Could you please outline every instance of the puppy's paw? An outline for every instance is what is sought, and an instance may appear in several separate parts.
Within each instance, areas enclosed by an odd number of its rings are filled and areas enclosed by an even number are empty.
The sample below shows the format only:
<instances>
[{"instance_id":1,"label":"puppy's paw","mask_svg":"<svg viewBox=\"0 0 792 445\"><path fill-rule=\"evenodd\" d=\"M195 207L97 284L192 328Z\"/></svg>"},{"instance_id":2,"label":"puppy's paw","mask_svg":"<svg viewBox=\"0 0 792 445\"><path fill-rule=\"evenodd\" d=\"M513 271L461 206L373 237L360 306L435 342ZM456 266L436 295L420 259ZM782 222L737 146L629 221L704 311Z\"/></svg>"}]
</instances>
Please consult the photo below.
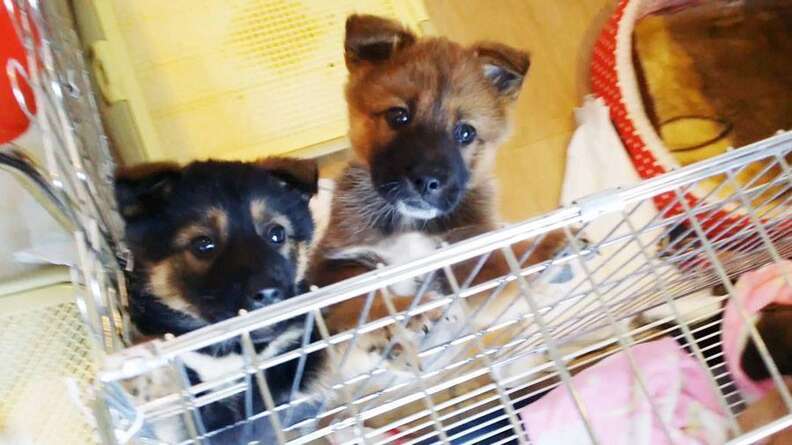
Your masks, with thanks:
<instances>
[{"instance_id":1,"label":"puppy's paw","mask_svg":"<svg viewBox=\"0 0 792 445\"><path fill-rule=\"evenodd\" d=\"M174 381L165 368L159 368L150 372L137 377L135 379L124 381L123 384L124 389L136 400L140 402L149 402L168 395L179 389L178 384Z\"/></svg>"},{"instance_id":2,"label":"puppy's paw","mask_svg":"<svg viewBox=\"0 0 792 445\"><path fill-rule=\"evenodd\" d=\"M365 335L359 341L359 347L365 351L365 363L366 371L371 371L377 368L384 367L389 369L394 376L405 378L410 378L414 373L414 351L409 350L412 346L412 340L405 341L403 336L393 335L391 330L383 329Z\"/></svg>"},{"instance_id":3,"label":"puppy's paw","mask_svg":"<svg viewBox=\"0 0 792 445\"><path fill-rule=\"evenodd\" d=\"M415 315L409 319L405 326L406 330L414 334L419 337L423 337L429 334L436 323L444 319L444 307L440 307Z\"/></svg>"},{"instance_id":4,"label":"puppy's paw","mask_svg":"<svg viewBox=\"0 0 792 445\"><path fill-rule=\"evenodd\" d=\"M385 327L386 335L391 338L405 335L405 331L420 337L424 336L429 333L434 325L444 317L444 307L440 307L425 311L410 317L405 323L403 319ZM413 297L408 297L400 296L392 298L390 302L394 311L404 314L413 307ZM372 310L370 318L385 318L391 315L390 311L384 312L385 305L382 305L382 309L378 311ZM421 301L422 304L435 299L439 297L433 292L426 292Z\"/></svg>"},{"instance_id":5,"label":"puppy's paw","mask_svg":"<svg viewBox=\"0 0 792 445\"><path fill-rule=\"evenodd\" d=\"M409 318L406 323L394 323L384 328L388 343L393 342L392 346L386 356L391 366L402 369L421 368L421 360L419 355L425 339L432 331L437 323L448 317L444 307L440 307L417 314Z\"/></svg>"}]
</instances>

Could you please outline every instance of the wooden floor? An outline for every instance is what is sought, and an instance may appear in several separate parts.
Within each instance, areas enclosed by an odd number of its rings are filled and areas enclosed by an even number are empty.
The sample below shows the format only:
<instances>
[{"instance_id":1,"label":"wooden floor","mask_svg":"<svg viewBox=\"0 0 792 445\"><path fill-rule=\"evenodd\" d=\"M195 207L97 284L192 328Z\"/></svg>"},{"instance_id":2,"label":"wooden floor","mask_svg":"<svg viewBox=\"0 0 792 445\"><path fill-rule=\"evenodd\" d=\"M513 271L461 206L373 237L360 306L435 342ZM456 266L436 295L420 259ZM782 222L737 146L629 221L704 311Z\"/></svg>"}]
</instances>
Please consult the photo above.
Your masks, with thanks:
<instances>
[{"instance_id":1,"label":"wooden floor","mask_svg":"<svg viewBox=\"0 0 792 445\"><path fill-rule=\"evenodd\" d=\"M573 109L580 104L589 87L588 65L593 42L614 7L614 0L424 0L436 33L464 43L470 43L480 40L495 40L528 50L531 54L532 65L517 105L513 137L499 152L497 175L500 183L501 217L508 221L518 221L556 208L563 176L566 148L574 128ZM346 153L339 153L326 160L323 175L332 177L346 161Z\"/></svg>"},{"instance_id":2,"label":"wooden floor","mask_svg":"<svg viewBox=\"0 0 792 445\"><path fill-rule=\"evenodd\" d=\"M564 169L566 148L574 127L573 111L588 91L588 66L593 42L614 6L612 0L426 0L427 8L437 32L464 43L470 43L480 39L496 40L527 50L531 53L532 65L518 103L513 137L501 150L498 161L498 175L501 185L501 214L506 220L513 221L522 219L556 208Z\"/></svg>"}]
</instances>

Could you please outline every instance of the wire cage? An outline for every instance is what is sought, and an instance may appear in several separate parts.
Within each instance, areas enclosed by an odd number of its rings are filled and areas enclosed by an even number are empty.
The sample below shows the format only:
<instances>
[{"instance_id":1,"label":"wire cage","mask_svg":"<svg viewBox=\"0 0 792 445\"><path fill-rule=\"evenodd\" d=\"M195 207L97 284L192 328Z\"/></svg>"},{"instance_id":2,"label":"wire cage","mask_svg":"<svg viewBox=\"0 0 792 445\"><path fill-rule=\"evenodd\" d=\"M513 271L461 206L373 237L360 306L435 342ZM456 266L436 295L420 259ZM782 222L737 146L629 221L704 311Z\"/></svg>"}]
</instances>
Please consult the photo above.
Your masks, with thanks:
<instances>
[{"instance_id":1,"label":"wire cage","mask_svg":"<svg viewBox=\"0 0 792 445\"><path fill-rule=\"evenodd\" d=\"M3 147L0 160L30 182L74 235L80 256L73 275L79 297L67 307L80 318L51 314L62 323L52 329L77 329L87 340L63 345L69 361L86 370L79 381L94 388L82 401L91 402L91 414L80 411L103 443L230 443L228 433L240 443L338 444L609 443L609 423L600 416L615 404L622 409L619 422L635 428L634 443L752 443L792 425L792 397L757 328L748 329L785 410L758 428L739 422L747 403L730 370L722 313L732 306L747 326L750 315L741 301L741 276L778 265L783 283L792 286L788 263L792 250L790 207L792 132L650 179L631 187L600 192L549 214L442 248L427 257L401 265L383 267L362 276L185 334L127 347L124 279L120 264L128 264L110 188L113 166L65 2L4 1L28 52L27 71L13 61L6 69L14 82L27 81L34 90L38 112L28 114L43 133L46 157L42 168L18 147ZM303 324L297 347L281 354L256 352L251 333L295 318ZM194 385L190 366L210 348L226 341L240 346L217 372ZM366 302L355 328L335 333L328 328L325 315L333 306L361 296ZM398 312L390 302L407 282L414 292L411 308ZM497 257L507 265L507 274L482 279L484 263ZM216 406L232 407L233 421L218 424L210 418ZM372 318L367 313L377 299L391 309L388 317ZM272 375L286 363L296 370L286 383ZM50 351L38 366L61 366ZM556 246L537 262L535 253L549 244ZM687 198L693 188L707 192L694 201ZM15 375L31 372L21 364Z\"/></svg>"},{"instance_id":2,"label":"wire cage","mask_svg":"<svg viewBox=\"0 0 792 445\"><path fill-rule=\"evenodd\" d=\"M401 266L385 268L185 335L136 346L113 356L100 374L114 439L136 437L188 443L223 443L223 429L211 430L204 418L212 403L243 400L238 425L273 429L272 443L609 443L591 400L606 399L621 383L616 381L595 399L585 396L591 389L577 379L609 360L626 359L628 374L637 381L632 397L646 397L650 416L670 441L632 443L677 443L679 430L655 386L670 385L647 364L644 346L669 338L688 368L695 369L710 403L714 440L689 443L748 443L792 424L791 414L757 430L743 430L736 417L746 405L731 380L720 338L722 308L740 297L733 281L746 272L786 261L792 253L790 206L792 133L786 133L713 159L669 173L628 188L599 193L550 214L440 249L433 255ZM389 299L396 285L407 281L420 283L411 309L372 321L363 313L356 328L331 335L322 314L333 305L361 295L368 297L365 312L375 298ZM236 368L194 386L186 377L192 353L230 339L243 345ZM253 353L250 333L297 316L306 323L301 347L272 357ZM540 403L555 391L568 396L573 415L566 426L582 435L567 435L568 442L554 442L542 434L543 422L531 423L526 419L553 418ZM329 364L319 378L299 366L287 398L275 401L269 372L286 362L299 361L320 353ZM509 266L509 273L471 286L483 262L500 254ZM559 249L551 258L530 265L523 262L534 248L551 237L558 237ZM758 347L789 413L792 399L766 348ZM684 197L687 190L719 177L719 184L706 199L691 203ZM653 202L660 193L674 196L667 208L656 209ZM372 338L386 338L388 345L371 353ZM301 379L319 380L307 390L298 390ZM459 264L474 264L469 275L457 273ZM751 171L751 180L737 182L735 178ZM764 345L754 328L751 333L758 345ZM256 397L263 401L260 411L253 408ZM683 212L667 211L679 204ZM315 408L302 416L306 404Z\"/></svg>"},{"instance_id":3,"label":"wire cage","mask_svg":"<svg viewBox=\"0 0 792 445\"><path fill-rule=\"evenodd\" d=\"M81 288L80 311L91 326L96 328L93 334L108 351L120 348L123 323L117 303L125 300L123 275L117 260L123 253L123 225L116 209L112 186L115 167L97 110L79 42L67 3L7 1L3 4L26 51L26 61L10 59L5 68L19 106L41 135L43 158L25 147L11 143L3 147L0 166L19 177L74 237L79 258L73 282ZM32 88L35 104L27 103L21 87L25 84Z\"/></svg>"},{"instance_id":4,"label":"wire cage","mask_svg":"<svg viewBox=\"0 0 792 445\"><path fill-rule=\"evenodd\" d=\"M19 107L29 120L33 133L40 135L40 140L29 144L13 142L0 146L0 169L15 176L27 189L71 235L70 253L76 258L70 270L72 287L48 275L30 289L19 288L18 300L4 295L0 324L0 354L2 358L0 386L0 443L96 443L95 423L85 402L104 353L122 349L126 335L122 307L126 300L124 276L118 261L125 251L122 240L123 228L114 203L112 185L114 166L95 104L80 45L67 3L55 1L42 2L9 0L3 2L3 14L7 13L25 52L24 60L10 58L2 70L7 75ZM43 290L46 282L55 281L53 293Z\"/></svg>"}]
</instances>

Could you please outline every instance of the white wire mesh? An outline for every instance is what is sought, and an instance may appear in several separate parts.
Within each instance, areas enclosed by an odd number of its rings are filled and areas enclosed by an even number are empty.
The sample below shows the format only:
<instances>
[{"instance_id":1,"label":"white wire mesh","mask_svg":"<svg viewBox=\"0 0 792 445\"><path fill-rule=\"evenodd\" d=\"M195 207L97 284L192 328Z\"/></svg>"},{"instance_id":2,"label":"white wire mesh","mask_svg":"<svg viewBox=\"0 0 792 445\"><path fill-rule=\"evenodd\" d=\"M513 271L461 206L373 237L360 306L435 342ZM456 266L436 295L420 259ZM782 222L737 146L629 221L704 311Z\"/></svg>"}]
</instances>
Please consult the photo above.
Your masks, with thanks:
<instances>
[{"instance_id":1,"label":"white wire mesh","mask_svg":"<svg viewBox=\"0 0 792 445\"><path fill-rule=\"evenodd\" d=\"M279 443L407 443L529 443L532 439L518 411L559 385L578 401L577 410L592 443L608 443L586 419L598 408L581 402L574 383L580 371L618 353L624 354L636 381L637 392L647 394L654 383L634 357L635 345L666 336L675 339L701 368L722 418L723 434L743 440L769 435L770 427L757 432L741 431L735 416L745 406L731 382L722 357L719 317L725 302L736 297L732 281L742 273L792 256L790 205L792 134L788 133L622 190L614 190L595 195L545 216L443 248L431 256L403 265L385 268L183 336L128 349L108 363L101 376L110 392L117 395L121 384L136 387L135 396L110 397L109 411L124 433L147 438L167 430L186 443L211 442L218 432L206 428L203 408L214 402L260 396L263 403L260 412L239 413L240 424L268 423ZM303 346L268 359L255 356L247 347L238 366L212 380L193 385L184 377L191 353L212 344L236 338L245 346L251 331L294 317L304 317L314 335L303 335ZM418 279L423 283L409 309L374 321L361 314L358 326L349 331L333 332L324 317L333 306L360 295L368 296L362 312L368 311L374 298L389 299L392 284ZM286 391L264 377L275 366L320 352L331 363L318 377L297 372L295 380L315 378L310 391ZM497 255L509 266L506 274L490 280L475 280L481 266ZM534 248L555 239L559 253L539 263L524 262ZM685 195L690 188L719 177L719 186L697 201ZM318 407L315 414L296 421L285 413L308 401ZM674 434L658 402L649 398L651 410L668 438ZM361 350L371 351L372 338L387 338L386 345L371 361L360 360ZM775 367L767 365L786 404L792 408L792 400ZM671 204L655 211L656 198L671 195ZM129 426L142 416L146 426L138 431ZM283 400L272 400L273 391L290 394ZM464 262L472 272L469 277L458 272ZM773 361L761 346L764 361ZM774 427L789 425L792 417Z\"/></svg>"},{"instance_id":2,"label":"white wire mesh","mask_svg":"<svg viewBox=\"0 0 792 445\"><path fill-rule=\"evenodd\" d=\"M41 159L30 148L11 144L0 147L0 167L17 175L68 230L74 235L77 260L74 269L74 282L81 290L79 307L96 338L108 352L122 347L121 339L125 334L119 304L125 304L124 280L116 259L125 251L122 244L123 228L119 215L115 210L112 182L115 167L104 135L68 3L56 1L42 3L35 1L9 0L2 3L26 52L26 62L10 59L5 68L19 105L41 137L44 151ZM34 93L35 106L26 102L21 87L28 84Z\"/></svg>"},{"instance_id":3,"label":"white wire mesh","mask_svg":"<svg viewBox=\"0 0 792 445\"><path fill-rule=\"evenodd\" d=\"M89 388L93 383L101 351L113 351L124 347L125 327L121 308L126 302L124 279L117 260L123 253L121 220L116 211L112 188L114 166L97 112L78 37L74 31L69 1L4 0L3 6L25 51L25 61L12 59L4 67L20 109L27 115L34 133L40 134L44 153L13 143L0 146L0 168L18 177L74 238L75 261L72 268L74 300L40 309L21 307L11 315L0 315L0 354L2 358L0 396L0 440L12 443L71 444L95 443L97 439L94 419L89 414ZM33 92L35 105L27 102L21 90L27 84Z\"/></svg>"}]
</instances>

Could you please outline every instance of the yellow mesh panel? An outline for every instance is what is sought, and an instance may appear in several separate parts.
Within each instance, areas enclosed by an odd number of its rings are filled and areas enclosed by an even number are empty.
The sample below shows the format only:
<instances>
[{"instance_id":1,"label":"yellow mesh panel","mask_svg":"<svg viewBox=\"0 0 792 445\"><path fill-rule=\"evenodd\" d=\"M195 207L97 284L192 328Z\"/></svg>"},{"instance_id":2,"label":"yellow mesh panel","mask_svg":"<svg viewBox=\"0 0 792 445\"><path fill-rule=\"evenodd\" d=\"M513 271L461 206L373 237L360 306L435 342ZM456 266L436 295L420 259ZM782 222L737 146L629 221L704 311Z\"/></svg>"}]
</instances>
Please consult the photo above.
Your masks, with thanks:
<instances>
[{"instance_id":1,"label":"yellow mesh panel","mask_svg":"<svg viewBox=\"0 0 792 445\"><path fill-rule=\"evenodd\" d=\"M343 85L346 74L343 58L344 20L350 12L365 12L389 16L397 16L397 6L391 1L336 0L332 1L263 0L168 0L114 0L115 15L137 80L141 89L163 153L155 156L180 160L211 157L248 158L286 152L329 141L346 135L346 109L343 97Z\"/></svg>"},{"instance_id":2,"label":"yellow mesh panel","mask_svg":"<svg viewBox=\"0 0 792 445\"><path fill-rule=\"evenodd\" d=\"M66 444L84 445L96 442L93 428L87 423L85 414L69 395L67 380L73 380L81 390L92 381L95 371L95 351L91 346L88 335L74 303L65 303L29 311L0 315L0 443L61 445Z\"/></svg>"}]
</instances>

